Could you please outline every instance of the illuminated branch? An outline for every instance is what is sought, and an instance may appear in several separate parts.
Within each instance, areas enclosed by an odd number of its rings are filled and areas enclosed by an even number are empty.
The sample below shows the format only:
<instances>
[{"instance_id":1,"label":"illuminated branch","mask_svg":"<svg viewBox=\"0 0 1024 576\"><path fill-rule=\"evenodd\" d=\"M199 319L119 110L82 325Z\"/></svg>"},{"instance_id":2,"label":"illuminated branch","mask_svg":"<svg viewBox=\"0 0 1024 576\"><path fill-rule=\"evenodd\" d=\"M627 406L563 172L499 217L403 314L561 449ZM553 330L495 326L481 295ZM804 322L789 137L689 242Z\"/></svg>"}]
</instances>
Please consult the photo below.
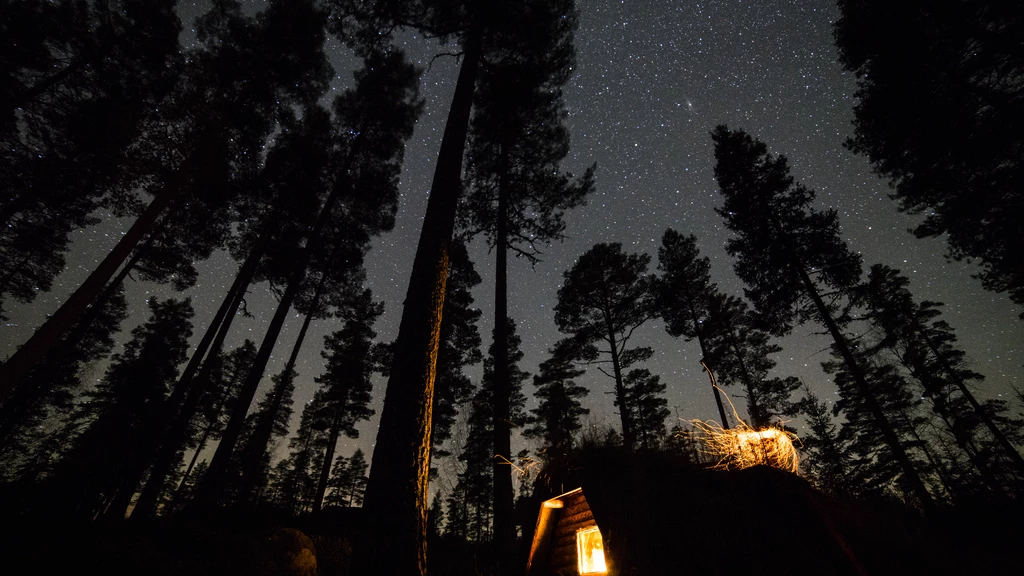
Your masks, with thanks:
<instances>
[{"instance_id":1,"label":"illuminated branch","mask_svg":"<svg viewBox=\"0 0 1024 576\"><path fill-rule=\"evenodd\" d=\"M798 439L796 435L781 428L770 426L756 431L740 418L730 401L737 424L733 429L725 429L716 422L695 420L689 422L702 433L700 439L704 447L702 451L716 460L715 468L721 470L737 470L759 465L766 465L797 474L799 467L799 457L793 442Z\"/></svg>"}]
</instances>

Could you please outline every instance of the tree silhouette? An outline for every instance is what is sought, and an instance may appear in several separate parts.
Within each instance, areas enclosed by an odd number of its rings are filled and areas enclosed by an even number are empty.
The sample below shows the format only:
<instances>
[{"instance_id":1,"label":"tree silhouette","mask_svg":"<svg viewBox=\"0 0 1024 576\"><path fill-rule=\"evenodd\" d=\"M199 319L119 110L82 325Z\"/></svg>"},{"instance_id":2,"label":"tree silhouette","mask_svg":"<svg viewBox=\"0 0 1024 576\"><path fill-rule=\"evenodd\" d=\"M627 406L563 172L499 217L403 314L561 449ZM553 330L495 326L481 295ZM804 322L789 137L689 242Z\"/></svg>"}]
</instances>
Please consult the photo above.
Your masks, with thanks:
<instances>
[{"instance_id":1,"label":"tree silhouette","mask_svg":"<svg viewBox=\"0 0 1024 576\"><path fill-rule=\"evenodd\" d=\"M314 224L319 206L325 193L322 175L331 160L332 129L329 113L318 106L306 106L300 121L293 113L282 113L279 118L281 131L267 155L267 159L259 175L249 183L255 192L242 197L235 205L240 218L238 234L229 247L242 262L234 281L181 377L175 394L181 397L171 404L181 407L169 429L167 440L133 515L140 517L154 513L155 491L150 489L171 467L174 449L183 442L186 427L214 380L211 375L221 364L220 352L249 284L263 280L287 284L295 261L301 254L304 235ZM273 421L291 383L282 377L266 410L260 435L269 440ZM314 282L321 294L327 289L328 277L321 275L320 283ZM300 337L295 344L288 365L294 367L294 358L303 341ZM295 296L303 309L305 293L300 292ZM337 266L344 276L352 270L350 266ZM305 322L299 336L303 336L309 324ZM263 455L256 450L255 460L260 461ZM312 313L319 315L322 311L306 307Z\"/></svg>"},{"instance_id":2,"label":"tree silhouette","mask_svg":"<svg viewBox=\"0 0 1024 576\"><path fill-rule=\"evenodd\" d=\"M319 479L313 503L314 513L321 508L328 485L338 439L342 433L351 438L358 438L357 423L370 418L375 412L369 406L372 390L371 378L373 373L385 370L376 360L372 340L377 334L371 329L375 321L383 312L383 303L374 303L370 291L366 290L361 297L346 314L348 318L344 328L326 337L324 356L327 361L326 372L315 379L324 391L324 417L328 432L326 449L319 464Z\"/></svg>"},{"instance_id":3,"label":"tree silhouette","mask_svg":"<svg viewBox=\"0 0 1024 576\"><path fill-rule=\"evenodd\" d=\"M477 542L490 540L494 537L493 462L498 459L504 474L512 475L511 460L503 460L494 448L495 442L493 417L494 403L493 397L497 371L497 343L492 342L485 359L482 384L470 403L465 443L459 455L459 460L465 464L465 468L459 475L455 490L465 496L470 525L466 529L467 538ZM525 410L525 397L521 387L530 375L518 367L524 355L520 349L521 339L516 333L515 322L509 318L506 326L508 358L506 370L510 377L510 405L509 424L511 429L523 425L526 419Z\"/></svg>"},{"instance_id":4,"label":"tree silhouette","mask_svg":"<svg viewBox=\"0 0 1024 576\"><path fill-rule=\"evenodd\" d=\"M998 485L993 467L1014 470L1018 477L1024 478L1024 462L1015 448L996 424L995 419L1005 420L1006 405L992 399L981 404L967 385L980 382L984 377L964 366L964 352L956 347L957 338L952 328L941 318L941 303L925 301L917 304L908 288L909 280L888 266L877 264L871 268L867 281L858 289L856 302L864 306L868 320L880 330L882 337L878 346L889 350L920 384L932 407L956 442L980 474L986 477L990 486Z\"/></svg>"},{"instance_id":5,"label":"tree silhouette","mask_svg":"<svg viewBox=\"0 0 1024 576\"><path fill-rule=\"evenodd\" d=\"M451 438L451 430L458 414L458 409L471 398L474 388L472 381L463 371L464 367L479 364L484 359L480 350L481 340L477 323L483 312L472 307L474 300L470 290L481 282L464 244L459 242L453 242L449 263L450 269L446 286L445 310L440 329L440 341L436 369L431 448L433 457L452 455L441 446Z\"/></svg>"},{"instance_id":6,"label":"tree silhouette","mask_svg":"<svg viewBox=\"0 0 1024 576\"><path fill-rule=\"evenodd\" d=\"M652 374L646 369L633 369L623 377L623 386L625 390L626 405L631 412L630 419L635 427L634 432L638 445L645 450L656 449L666 434L665 421L671 414L667 407L667 401L661 396L666 390L666 385L660 382L660 377ZM625 409L620 406L620 410Z\"/></svg>"},{"instance_id":7,"label":"tree silhouette","mask_svg":"<svg viewBox=\"0 0 1024 576\"><path fill-rule=\"evenodd\" d=\"M801 384L797 377L769 377L769 373L777 364L770 356L781 351L781 347L770 342L770 335L757 327L758 321L742 299L717 293L710 299L708 314L709 350L717 381L724 385L741 384L746 395L749 424L755 428L763 428L785 415L791 415L792 410L791 395Z\"/></svg>"},{"instance_id":8,"label":"tree silhouette","mask_svg":"<svg viewBox=\"0 0 1024 576\"><path fill-rule=\"evenodd\" d=\"M507 259L509 250L535 264L539 261L538 245L564 239L564 211L583 204L593 185L593 167L578 181L560 171L559 164L569 151L569 137L562 91L575 63L573 36L576 25L573 1L529 3L522 17L529 22L521 34L498 34L487 44L486 65L481 69L472 117L467 169L468 191L460 206L460 223L468 235L483 233L495 254L495 319L495 366L505 366L504 329L508 315ZM495 453L501 457L494 460L494 527L499 559L510 557L514 552L513 492L512 479L501 459L512 460L508 375L499 369L495 374L494 413Z\"/></svg>"},{"instance_id":9,"label":"tree silhouette","mask_svg":"<svg viewBox=\"0 0 1024 576\"><path fill-rule=\"evenodd\" d=\"M185 193L193 179L224 181L225 174L259 165L259 150L273 127L274 112L295 101L316 97L326 89L331 70L322 49L324 16L307 0L300 3L272 0L266 10L252 19L243 16L238 2L227 0L218 3L196 23L200 45L189 54L188 76L169 97L166 116L162 116L132 144L140 155L150 155L150 162L140 158L139 163L160 167L154 172L139 175L137 182L125 182L121 187L131 195L141 186L154 197L114 248L83 283L0 369L0 394L5 394L42 358L102 292L119 267L169 210L182 207L188 201ZM166 134L175 135L168 144Z\"/></svg>"},{"instance_id":10,"label":"tree silhouette","mask_svg":"<svg viewBox=\"0 0 1024 576\"><path fill-rule=\"evenodd\" d=\"M850 374L856 391L885 441L908 484L923 506L930 511L933 505L931 497L902 446L893 425L888 419L851 350L836 318L835 306L825 302L821 288L831 289L840 295L850 289L860 278L860 257L852 253L840 238L837 215L834 211L820 212L811 208L815 193L792 180L786 158L769 154L765 145L745 133L718 126L712 134L716 160L715 175L725 200L724 205L716 210L725 220L726 226L737 235L726 244L727 252L736 258L735 272L746 284L745 295L753 303L760 321L772 334L781 335L790 332L794 324L814 320L826 326Z\"/></svg>"},{"instance_id":11,"label":"tree silhouette","mask_svg":"<svg viewBox=\"0 0 1024 576\"><path fill-rule=\"evenodd\" d=\"M889 179L901 210L927 216L914 230L916 237L946 236L952 258L979 258L982 270L978 275L986 289L1008 293L1012 301L1024 305L1024 263L1018 254L1024 238L1019 222L1024 209L1024 167L1019 161L1024 123L1021 104L1024 63L1017 40L1024 32L1024 18L1015 7L996 2L934 3L920 0L895 4L873 0L840 0L841 14L835 25L835 38L843 67L857 76L854 134L846 146L868 157L877 172Z\"/></svg>"},{"instance_id":12,"label":"tree silhouette","mask_svg":"<svg viewBox=\"0 0 1024 576\"><path fill-rule=\"evenodd\" d=\"M666 324L666 331L673 336L681 336L688 340L697 339L702 354L701 363L711 363L710 368L705 364L705 369L718 371L718 362L712 360L708 347L709 333L705 324L708 313L710 299L717 293L717 288L710 280L710 259L700 256L695 235L684 236L675 230L669 229L663 234L659 255L658 270L663 273L657 282L658 305ZM729 423L719 390L712 379L712 388L723 427L728 429ZM726 329L723 323L720 328Z\"/></svg>"},{"instance_id":13,"label":"tree silhouette","mask_svg":"<svg viewBox=\"0 0 1024 576\"><path fill-rule=\"evenodd\" d=\"M33 460L33 454L39 452L45 443L46 436L55 434L57 426L73 411L75 398L81 392L83 371L91 364L107 356L114 349L114 335L127 316L127 304L123 291L118 290L105 303L96 320L72 348L61 346L65 353L46 364L38 366L27 376L25 385L0 405L0 458L6 475L23 475L27 470L18 470Z\"/></svg>"},{"instance_id":14,"label":"tree silhouette","mask_svg":"<svg viewBox=\"0 0 1024 576\"><path fill-rule=\"evenodd\" d=\"M316 489L320 463L319 455L326 448L327 428L323 421L324 405L324 390L318 390L311 401L306 404L301 414L300 423L296 433L289 442L290 456L278 463L271 484L271 501L279 508L292 514L298 514L310 511Z\"/></svg>"},{"instance_id":15,"label":"tree silhouette","mask_svg":"<svg viewBox=\"0 0 1024 576\"><path fill-rule=\"evenodd\" d=\"M190 446L194 454L185 470L174 495L176 501L181 502L180 494L187 484L194 486L195 481L190 479L197 462L208 443L217 440L227 421L241 385L250 368L257 351L255 344L247 338L242 345L228 353L219 369L210 393L203 397L197 414L192 424L193 429L192 433L194 446ZM205 474L206 467L202 469Z\"/></svg>"},{"instance_id":16,"label":"tree silhouette","mask_svg":"<svg viewBox=\"0 0 1024 576\"><path fill-rule=\"evenodd\" d=\"M357 45L385 41L397 27L412 27L431 37L456 38L462 49L462 63L444 133L395 347L394 363L386 393L366 497L367 508L375 510L370 518L382 520L370 524L368 538L387 545L357 549L356 570L426 574L426 531L431 425L437 352L453 230L461 185L461 175L474 91L482 58L505 46L516 46L514 40L533 30L529 16L531 8L545 8L547 3L499 3L415 1L407 2L359 2L351 0L331 0L333 31ZM502 564L502 573L511 570L511 565Z\"/></svg>"},{"instance_id":17,"label":"tree silhouette","mask_svg":"<svg viewBox=\"0 0 1024 576\"><path fill-rule=\"evenodd\" d=\"M571 353L572 357L593 363L612 364L612 374L600 369L615 381L615 401L620 413L623 441L627 448L634 447L637 438L623 372L626 368L651 356L654 352L649 348L627 348L628 343L636 329L657 314L653 285L654 279L646 273L650 257L645 254L625 254L620 244L601 244L596 245L580 257L572 268L564 273L565 282L558 292L558 302L555 308L555 321L560 331L572 336L566 345L574 349ZM598 348L598 341L606 346Z\"/></svg>"},{"instance_id":18,"label":"tree silhouette","mask_svg":"<svg viewBox=\"0 0 1024 576\"><path fill-rule=\"evenodd\" d=\"M469 406L466 439L458 457L465 467L459 474L452 497L458 497L460 510L455 513L464 516L464 521L458 533L468 541L477 542L489 541L491 537L491 522L493 515L493 482L492 461L494 457L493 442L493 403L490 390L482 386L474 396Z\"/></svg>"},{"instance_id":19,"label":"tree silhouette","mask_svg":"<svg viewBox=\"0 0 1024 576\"><path fill-rule=\"evenodd\" d=\"M800 436L804 453L810 457L802 462L805 472L819 488L833 495L844 496L852 492L851 480L846 456L849 446L840 437L837 424L833 417L837 410L831 408L805 385L804 390L805 397L797 403L797 410L805 416L810 433L802 432Z\"/></svg>"},{"instance_id":20,"label":"tree silhouette","mask_svg":"<svg viewBox=\"0 0 1024 576\"><path fill-rule=\"evenodd\" d=\"M537 389L535 395L539 400L538 406L530 411L528 422L530 426L524 430L523 437L542 440L542 447L540 453L550 460L566 455L573 446L575 438L582 429L581 417L589 414L590 410L582 407L581 400L590 391L574 381L586 371L577 366L568 355L565 344L555 346L551 353L551 357L540 364L540 373L534 376L533 383Z\"/></svg>"},{"instance_id":21,"label":"tree silhouette","mask_svg":"<svg viewBox=\"0 0 1024 576\"><path fill-rule=\"evenodd\" d=\"M239 402L198 492L197 507L214 506L226 486L226 472L246 414L289 309L300 288L311 260L322 247L325 229L333 219L335 208L355 232L362 232L367 242L370 234L378 233L393 223L397 185L404 144L422 107L416 92L418 72L406 62L401 51L394 50L389 53L369 56L365 68L356 74L356 88L338 98L335 103L336 116L341 129L337 129L339 152L338 165L334 166L331 189L319 210L316 220L291 271L287 286L242 391Z\"/></svg>"},{"instance_id":22,"label":"tree silhouette","mask_svg":"<svg viewBox=\"0 0 1024 576\"><path fill-rule=\"evenodd\" d=\"M367 463L362 449L357 449L348 460L339 454L333 467L329 485L331 490L326 499L327 505L346 506L361 506L367 478Z\"/></svg>"},{"instance_id":23,"label":"tree silhouette","mask_svg":"<svg viewBox=\"0 0 1024 576\"><path fill-rule=\"evenodd\" d=\"M895 448L885 439L880 437L869 405L841 354L833 345L832 355L836 360L822 363L826 372L833 375L840 395L835 408L846 417L839 431L839 442L846 447L849 475L855 495L887 495L893 486L897 486L899 492L910 492L914 490L900 462L894 454ZM939 485L944 484L941 471L937 470L935 461L920 433L927 420L920 413L921 398L912 388L910 383L897 367L874 354L870 348L859 343L851 347L859 369L869 387L870 397L882 411L900 441L897 447L910 459L919 478L927 478L935 491L940 492Z\"/></svg>"},{"instance_id":24,"label":"tree silhouette","mask_svg":"<svg viewBox=\"0 0 1024 576\"><path fill-rule=\"evenodd\" d=\"M4 2L5 20L1 25L0 88L0 187L5 191L0 201L0 316L4 318L3 301L6 296L29 303L39 291L47 291L62 268L71 232L96 221L90 214L105 201L110 190L135 169L128 148L177 79L181 63L177 39L181 28L172 0L50 3Z\"/></svg>"},{"instance_id":25,"label":"tree silhouette","mask_svg":"<svg viewBox=\"0 0 1024 576\"><path fill-rule=\"evenodd\" d=\"M310 265L321 268L318 281L312 273L306 283L316 285L311 294L299 292L295 295L295 307L306 314L284 368L274 379L274 387L261 404L263 408L252 432L248 438L241 459L241 486L242 500L254 501L253 495L266 484L265 467L260 464L269 458L271 436L286 434L296 374L295 365L307 332L313 319L326 317L332 314L351 319L354 312L366 306L365 301L368 295L360 288L365 279L362 259L368 236L359 233L360 229L343 221L332 230L322 249L328 254ZM286 422L283 434L275 434L275 422L282 419Z\"/></svg>"},{"instance_id":26,"label":"tree silhouette","mask_svg":"<svg viewBox=\"0 0 1024 576\"><path fill-rule=\"evenodd\" d=\"M191 332L192 307L189 301L159 300L152 296L149 300L150 320L132 331L132 338L121 353L115 355L105 376L80 410L79 417L93 422L78 439L53 476L57 487L53 501L63 513L91 520L101 514L121 519L150 456L147 452L159 431L156 427L169 388L177 375L177 366L184 361Z\"/></svg>"},{"instance_id":27,"label":"tree silhouette","mask_svg":"<svg viewBox=\"0 0 1024 576\"><path fill-rule=\"evenodd\" d=\"M335 141L349 129L357 130L361 120L350 115L332 122L328 111L310 104L304 108L301 120L289 111L278 115L281 130L259 174L248 182L254 193L241 197L235 204L241 218L238 237L232 244L232 250L243 262L232 285L179 382L180 398L171 404L181 407L169 425L164 445L132 516L140 517L154 514L158 487L174 464L176 452L184 441L187 426L212 380L210 374L221 360L219 354L250 283L262 279L284 284L290 288L290 296L281 300L243 390L244 406L225 431L232 450L219 451L222 457L211 463L208 482L221 483L225 477L224 464L228 461L255 391L292 300L302 297L302 283L307 267L298 263L313 259L307 236L319 222L322 230L329 223L323 218L327 177L325 173L337 159ZM291 383L283 382L267 411L259 436L269 439L269 427L282 400L281 392ZM353 105L345 103L354 97L350 93L339 98L336 107L351 111ZM365 214L367 227L381 220ZM365 230L354 228L355 237L362 240ZM339 266L340 271L350 272L351 266ZM355 266L361 263L361 248L358 260L350 263ZM388 170L388 163L383 163L380 170ZM348 258L339 254L339 262Z\"/></svg>"}]
</instances>

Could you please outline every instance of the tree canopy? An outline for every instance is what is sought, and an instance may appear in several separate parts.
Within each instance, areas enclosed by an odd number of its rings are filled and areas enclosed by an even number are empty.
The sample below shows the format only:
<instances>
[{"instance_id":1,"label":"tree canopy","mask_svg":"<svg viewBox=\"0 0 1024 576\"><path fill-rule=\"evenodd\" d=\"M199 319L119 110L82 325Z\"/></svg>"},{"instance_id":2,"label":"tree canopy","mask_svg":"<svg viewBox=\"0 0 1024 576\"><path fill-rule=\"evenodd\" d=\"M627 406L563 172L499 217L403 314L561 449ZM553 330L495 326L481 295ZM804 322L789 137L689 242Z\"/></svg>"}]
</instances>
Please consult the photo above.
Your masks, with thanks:
<instances>
[{"instance_id":1,"label":"tree canopy","mask_svg":"<svg viewBox=\"0 0 1024 576\"><path fill-rule=\"evenodd\" d=\"M1018 40L1024 33L1024 17L1015 6L984 0L938 3L921 0L893 3L876 0L839 0L840 16L835 25L835 37L842 65L857 77L854 131L846 146L868 157L877 172L890 180L900 210L926 216L913 232L919 237L946 236L952 258L980 260L983 287L998 292L1007 292L1012 301L1024 306L1024 261L1018 256L1024 237L1020 222L1024 209L1024 166L1019 160L1024 140L1024 64Z\"/></svg>"}]
</instances>

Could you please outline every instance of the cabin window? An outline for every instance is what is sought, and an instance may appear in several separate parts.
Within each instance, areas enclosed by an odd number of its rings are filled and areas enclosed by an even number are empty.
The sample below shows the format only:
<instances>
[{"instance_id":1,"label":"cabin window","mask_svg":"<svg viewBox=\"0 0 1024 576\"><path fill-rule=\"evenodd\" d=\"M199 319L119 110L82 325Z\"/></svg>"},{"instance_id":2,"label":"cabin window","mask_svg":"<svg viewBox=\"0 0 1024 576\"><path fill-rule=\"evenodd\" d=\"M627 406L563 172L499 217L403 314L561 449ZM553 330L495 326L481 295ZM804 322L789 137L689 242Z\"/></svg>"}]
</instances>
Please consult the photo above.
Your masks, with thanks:
<instances>
[{"instance_id":1,"label":"cabin window","mask_svg":"<svg viewBox=\"0 0 1024 576\"><path fill-rule=\"evenodd\" d=\"M607 573L603 540L600 532L597 526L577 530L578 567L580 575Z\"/></svg>"}]
</instances>

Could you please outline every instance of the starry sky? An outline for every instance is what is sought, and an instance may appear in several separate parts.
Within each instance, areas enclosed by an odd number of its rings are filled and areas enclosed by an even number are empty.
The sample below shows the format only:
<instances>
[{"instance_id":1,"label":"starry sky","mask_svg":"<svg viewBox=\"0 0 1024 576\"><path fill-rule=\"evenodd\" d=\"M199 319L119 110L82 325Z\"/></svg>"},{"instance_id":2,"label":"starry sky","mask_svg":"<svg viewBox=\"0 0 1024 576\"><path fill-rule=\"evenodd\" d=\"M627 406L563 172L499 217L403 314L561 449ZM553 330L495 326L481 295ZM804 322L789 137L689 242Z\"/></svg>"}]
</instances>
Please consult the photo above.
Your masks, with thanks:
<instances>
[{"instance_id":1,"label":"starry sky","mask_svg":"<svg viewBox=\"0 0 1024 576\"><path fill-rule=\"evenodd\" d=\"M669 227L698 236L701 252L712 259L712 277L728 294L743 294L723 245L730 235L713 209L721 203L713 173L713 148L709 133L718 123L745 130L790 159L793 175L818 193L817 208L838 210L844 239L864 258L865 266L880 262L900 269L909 278L916 298L946 302L945 319L955 328L972 368L988 377L978 390L979 397L1010 397L1013 386L1024 387L1024 323L1007 297L982 290L971 264L946 261L943 239L917 240L907 231L916 220L897 212L885 182L873 175L866 160L841 147L851 132L854 79L838 65L831 27L839 13L834 3L781 0L729 0L706 2L667 0L578 0L577 67L564 92L573 147L563 166L576 174L597 162L597 189L587 204L568 215L568 240L543 249L543 261L533 268L523 260L509 261L509 311L523 340L524 369L533 373L559 335L553 320L557 289L576 258L598 242L621 242L626 251L651 253L653 273L661 234ZM428 104L406 149L397 222L394 231L375 240L367 261L370 288L388 307L376 328L382 341L395 337L440 141L458 70L455 58L432 59L433 55L453 49L405 32L395 42L424 68L420 90ZM652 321L636 332L635 344L653 346L656 354L645 366L667 383L669 407L682 419L718 419L712 395L699 363L697 344L669 337L660 321ZM33 305L15 308L0 335L0 356L8 356L89 273L131 222L104 216L103 224L76 232L66 271ZM798 376L826 400L835 399L835 389L820 368L828 343L818 326L806 324L782 340L776 374ZM196 308L194 343L198 341L233 279L237 264L222 252L202 264L199 284L187 292ZM313 378L324 369L320 352L324 335L340 328L340 322L314 321L299 359L294 421L315 390ZM237 317L230 347L249 337L259 342L277 303L265 285L251 286L248 307L254 318ZM473 292L484 315L480 328L486 347L493 323L493 257L479 240L470 249L484 282ZM609 379L593 369L580 380L592 391L585 404L592 410L589 424L618 426ZM131 314L121 338L145 319L145 298L175 296L168 287L129 281ZM282 368L303 319L293 314L280 336L263 384ZM329 53L338 74L332 90L345 89L357 62L334 40ZM340 453L348 455L358 446L371 453L377 426L376 418L359 426L358 440L343 439ZM190 23L207 3L180 1L184 44L191 41ZM374 391L377 409L387 381L377 378ZM727 389L744 417L744 404L738 390ZM103 362L88 371L91 382L102 376ZM249 1L246 8L257 11L263 2ZM478 365L469 372L477 379L482 371ZM514 449L530 446L517 438Z\"/></svg>"}]
</instances>

